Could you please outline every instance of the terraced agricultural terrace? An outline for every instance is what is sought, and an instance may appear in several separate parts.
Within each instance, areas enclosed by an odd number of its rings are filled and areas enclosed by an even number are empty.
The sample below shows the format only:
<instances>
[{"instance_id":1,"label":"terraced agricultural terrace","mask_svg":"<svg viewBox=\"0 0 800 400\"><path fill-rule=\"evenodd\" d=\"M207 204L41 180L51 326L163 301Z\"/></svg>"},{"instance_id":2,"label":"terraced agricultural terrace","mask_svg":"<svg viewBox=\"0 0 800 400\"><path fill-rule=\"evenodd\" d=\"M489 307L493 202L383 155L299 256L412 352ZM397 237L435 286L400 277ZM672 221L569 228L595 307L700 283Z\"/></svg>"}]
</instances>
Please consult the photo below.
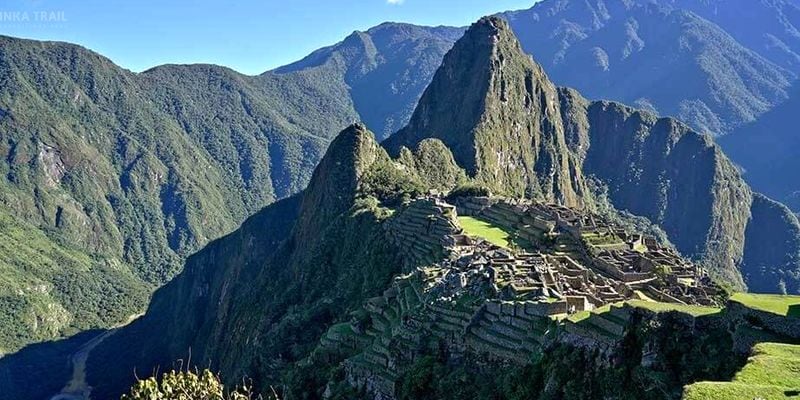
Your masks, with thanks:
<instances>
[{"instance_id":1,"label":"terraced agricultural terrace","mask_svg":"<svg viewBox=\"0 0 800 400\"><path fill-rule=\"evenodd\" d=\"M552 346L573 346L610 357L643 320L675 319L682 329L733 326L739 347L745 352L767 338L785 342L800 340L800 328L795 332L779 327L780 321L752 326L751 307L735 308L744 297L760 307L775 307L754 296L736 296L726 309L724 292L707 277L704 270L648 236L627 232L595 216L584 215L575 210L557 206L496 198L463 198L451 204L434 195L412 201L396 211L386 227L399 246L416 260L416 265L397 278L382 296L370 299L361 310L351 314L351 320L332 327L310 359L343 357L348 384L382 399L394 399L404 376L419 360L420 354L444 352L454 358L475 357L485 363L506 363L523 366ZM753 367L747 367L743 373L759 375ZM790 321L786 312L779 318Z\"/></svg>"},{"instance_id":2,"label":"terraced agricultural terrace","mask_svg":"<svg viewBox=\"0 0 800 400\"><path fill-rule=\"evenodd\" d=\"M791 337L790 343L761 342L754 345L746 364L729 382L717 382L707 381L695 383L685 388L684 399L689 400L727 400L750 399L777 400L800 398L800 346L798 340L800 336L800 315L794 311L800 302L800 297L741 293L732 296L730 302L730 311L735 317L749 320L754 326L755 334L766 340L770 340Z\"/></svg>"}]
</instances>

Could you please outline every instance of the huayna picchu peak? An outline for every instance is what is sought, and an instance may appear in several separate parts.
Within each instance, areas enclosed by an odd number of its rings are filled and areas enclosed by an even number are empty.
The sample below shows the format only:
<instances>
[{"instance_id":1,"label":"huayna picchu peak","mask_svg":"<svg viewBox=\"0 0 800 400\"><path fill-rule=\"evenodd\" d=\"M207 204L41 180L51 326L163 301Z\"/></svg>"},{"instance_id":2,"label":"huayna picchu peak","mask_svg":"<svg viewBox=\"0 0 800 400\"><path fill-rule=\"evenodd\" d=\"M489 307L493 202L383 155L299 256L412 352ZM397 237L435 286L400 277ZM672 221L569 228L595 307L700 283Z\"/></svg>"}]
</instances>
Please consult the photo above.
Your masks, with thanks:
<instances>
[{"instance_id":1,"label":"huayna picchu peak","mask_svg":"<svg viewBox=\"0 0 800 400\"><path fill-rule=\"evenodd\" d=\"M302 178L276 171L257 178L242 159L235 176L263 185L270 202L232 231L187 257L182 271L154 292L145 313L124 326L30 347L0 358L0 400L160 399L157 377L162 370L183 370L163 375L163 392L175 393L179 376L210 378L220 400L234 387L271 399L612 399L631 400L776 399L797 397L800 376L800 221L787 207L753 191L710 135L698 133L683 122L611 101L585 99L577 90L557 86L523 48L506 19L486 16L470 26L443 57L405 127L383 140L387 121L376 136L364 122L353 122L335 135L317 136L314 129L341 129L342 122L358 120L351 106L325 111L320 101L312 110L321 114L340 112L328 126L318 119L310 126L291 122L305 106L289 107L283 116L268 115L270 108L247 94L270 85L290 84L293 95L308 89L304 78L332 67L350 90L388 59L378 48L398 49L397 37L412 36L403 46L418 46L417 36L451 37L455 31L387 25L354 35L295 64L256 77L236 78L212 67L226 93L248 112L243 126L264 128L263 135L241 136L247 128L202 144L211 150L228 143L257 158L259 146L235 140L263 141L271 165L315 164ZM114 146L129 146L123 164L146 171L123 184L127 193L152 192L165 170L122 131ZM170 92L179 86L159 87L159 99L179 110L178 127L198 137L225 118L203 119ZM43 141L36 146L50 177L60 177L71 159ZM148 79L181 77L168 69L129 76L120 71L113 87ZM279 120L298 130L301 139L265 124ZM188 72L208 67L182 66ZM32 368L47 359L48 368ZM134 113L136 124L148 120ZM279 197L276 184L287 185Z\"/></svg>"},{"instance_id":2,"label":"huayna picchu peak","mask_svg":"<svg viewBox=\"0 0 800 400\"><path fill-rule=\"evenodd\" d=\"M425 138L437 138L450 148L457 163L479 182L498 191L521 196L533 196L575 206L580 205L585 186L580 171L580 160L568 146L565 129L567 123L560 106L558 89L549 81L541 67L525 54L505 21L494 17L486 17L470 28L445 57L442 65L421 98L408 126L386 140L384 144L396 155L402 145L411 148Z\"/></svg>"}]
</instances>

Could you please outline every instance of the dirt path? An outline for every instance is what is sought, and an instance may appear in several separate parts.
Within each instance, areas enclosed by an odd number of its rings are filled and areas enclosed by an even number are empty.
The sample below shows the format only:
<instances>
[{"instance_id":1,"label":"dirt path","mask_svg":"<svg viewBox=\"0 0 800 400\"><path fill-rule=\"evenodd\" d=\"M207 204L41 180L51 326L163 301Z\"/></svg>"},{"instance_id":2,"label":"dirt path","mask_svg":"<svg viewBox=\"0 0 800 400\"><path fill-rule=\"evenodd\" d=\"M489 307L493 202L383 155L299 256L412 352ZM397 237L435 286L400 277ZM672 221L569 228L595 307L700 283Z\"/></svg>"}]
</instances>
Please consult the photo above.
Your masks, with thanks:
<instances>
[{"instance_id":1,"label":"dirt path","mask_svg":"<svg viewBox=\"0 0 800 400\"><path fill-rule=\"evenodd\" d=\"M114 334L121 328L129 324L142 315L142 314L132 315L124 322L106 331L93 338L80 347L78 351L72 355L71 360L73 371L72 377L65 387L57 394L51 397L50 400L90 400L91 387L86 383L86 362L92 350L106 339Z\"/></svg>"}]
</instances>

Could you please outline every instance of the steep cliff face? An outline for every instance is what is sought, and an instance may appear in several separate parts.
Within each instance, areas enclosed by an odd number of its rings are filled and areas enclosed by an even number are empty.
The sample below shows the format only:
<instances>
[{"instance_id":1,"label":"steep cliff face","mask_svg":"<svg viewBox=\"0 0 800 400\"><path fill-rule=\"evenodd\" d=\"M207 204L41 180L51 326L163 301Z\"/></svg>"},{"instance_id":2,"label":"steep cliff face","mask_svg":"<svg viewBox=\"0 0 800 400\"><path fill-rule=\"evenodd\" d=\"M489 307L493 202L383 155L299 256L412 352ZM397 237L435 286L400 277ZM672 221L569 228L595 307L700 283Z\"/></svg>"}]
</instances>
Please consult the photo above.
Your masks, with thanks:
<instances>
[{"instance_id":1,"label":"steep cliff face","mask_svg":"<svg viewBox=\"0 0 800 400\"><path fill-rule=\"evenodd\" d=\"M752 206L752 218L747 228L742 273L750 291L757 292L800 294L800 225L796 215L783 205L772 200L762 195L756 194Z\"/></svg>"},{"instance_id":2,"label":"steep cliff face","mask_svg":"<svg viewBox=\"0 0 800 400\"><path fill-rule=\"evenodd\" d=\"M750 216L751 192L731 163L711 140L692 131L686 126L672 119L658 118L647 112L638 111L615 103L595 102L588 109L590 145L584 171L599 178L608 185L612 201L616 207L646 217L663 228L680 251L695 258L702 259L727 281L742 286L743 282L737 269L741 261L745 237L744 232Z\"/></svg>"},{"instance_id":3,"label":"steep cliff face","mask_svg":"<svg viewBox=\"0 0 800 400\"><path fill-rule=\"evenodd\" d=\"M402 146L413 148L424 138L437 138L450 148L457 163L478 181L502 193L559 202L579 206L584 189L580 169L580 161L568 148L557 88L551 83L540 66L523 53L519 43L503 20L487 17L471 27L446 56L430 85L423 95L409 125L384 143L396 155Z\"/></svg>"},{"instance_id":4,"label":"steep cliff face","mask_svg":"<svg viewBox=\"0 0 800 400\"><path fill-rule=\"evenodd\" d=\"M360 186L366 174L391 162L372 134L357 124L342 132L332 143L306 190L302 194L269 206L246 222L240 230L213 243L189 259L184 272L157 292L146 315L105 342L93 352L90 361L90 383L100 397L115 394L134 378L132 370L149 370L155 365L169 365L175 360L190 356L199 363L209 363L229 377L246 376L274 381L284 365L304 357L325 329L365 297L377 294L403 266L379 223L389 215L372 201L359 197ZM114 366L121 358L125 366Z\"/></svg>"}]
</instances>

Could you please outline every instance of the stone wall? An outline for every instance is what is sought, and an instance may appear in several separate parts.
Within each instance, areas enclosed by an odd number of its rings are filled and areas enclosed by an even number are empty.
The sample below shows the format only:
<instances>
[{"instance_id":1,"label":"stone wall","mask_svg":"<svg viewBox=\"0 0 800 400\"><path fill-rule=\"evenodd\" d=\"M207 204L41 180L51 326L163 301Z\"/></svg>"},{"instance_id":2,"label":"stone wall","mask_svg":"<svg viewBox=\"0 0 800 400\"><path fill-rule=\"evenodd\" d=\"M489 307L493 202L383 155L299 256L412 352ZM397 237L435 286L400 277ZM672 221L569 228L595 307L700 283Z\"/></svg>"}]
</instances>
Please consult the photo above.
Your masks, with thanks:
<instances>
[{"instance_id":1,"label":"stone wall","mask_svg":"<svg viewBox=\"0 0 800 400\"><path fill-rule=\"evenodd\" d=\"M387 222L386 227L390 238L403 256L407 267L411 268L419 265L432 264L444 257L445 238L459 233L454 207L433 199L426 198L413 201L398 212Z\"/></svg>"},{"instance_id":2,"label":"stone wall","mask_svg":"<svg viewBox=\"0 0 800 400\"><path fill-rule=\"evenodd\" d=\"M757 310L746 306L736 301L731 300L727 304L727 310L729 318L733 321L738 323L745 322L752 326L765 330L774 334L780 335L795 340L800 340L800 318L783 316L766 311Z\"/></svg>"}]
</instances>

